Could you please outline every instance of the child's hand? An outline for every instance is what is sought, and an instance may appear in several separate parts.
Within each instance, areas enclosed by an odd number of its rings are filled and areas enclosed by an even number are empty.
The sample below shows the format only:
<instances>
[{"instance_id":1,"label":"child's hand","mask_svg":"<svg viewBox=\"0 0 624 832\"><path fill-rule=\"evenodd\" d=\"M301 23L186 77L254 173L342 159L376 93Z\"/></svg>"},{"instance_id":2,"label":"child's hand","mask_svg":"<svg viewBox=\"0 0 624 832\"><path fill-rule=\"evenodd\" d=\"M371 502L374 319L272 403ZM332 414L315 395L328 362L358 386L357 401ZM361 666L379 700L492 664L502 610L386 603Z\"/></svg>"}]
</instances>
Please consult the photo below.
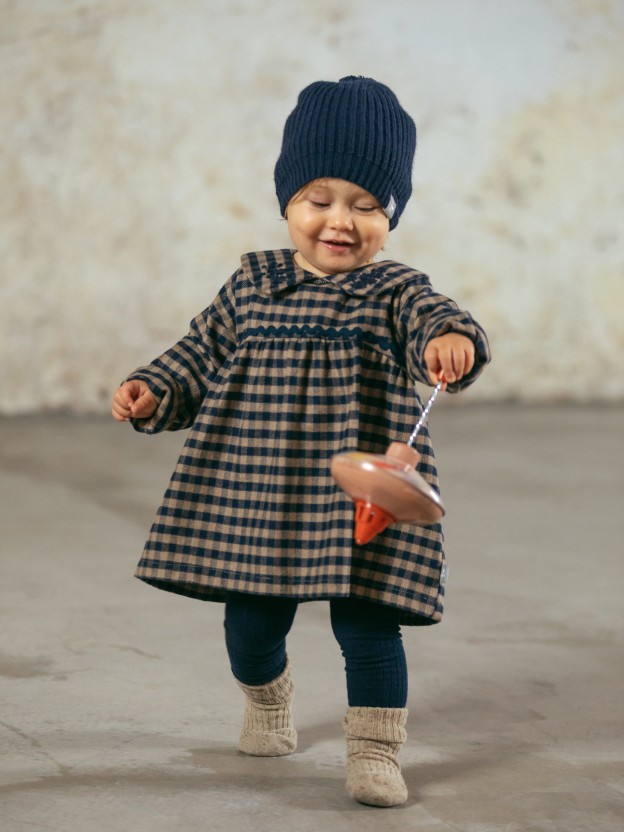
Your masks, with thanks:
<instances>
[{"instance_id":1,"label":"child's hand","mask_svg":"<svg viewBox=\"0 0 624 832\"><path fill-rule=\"evenodd\" d=\"M430 341L425 350L424 357L431 380L434 385L439 382L439 374L443 373L445 383L454 383L470 372L474 364L475 350L473 342L466 336L456 333L448 333Z\"/></svg>"},{"instance_id":2,"label":"child's hand","mask_svg":"<svg viewBox=\"0 0 624 832\"><path fill-rule=\"evenodd\" d=\"M112 416L118 421L126 421L132 418L142 419L150 417L156 410L158 406L158 401L144 381L140 380L131 380L121 385L114 394L112 405Z\"/></svg>"}]
</instances>

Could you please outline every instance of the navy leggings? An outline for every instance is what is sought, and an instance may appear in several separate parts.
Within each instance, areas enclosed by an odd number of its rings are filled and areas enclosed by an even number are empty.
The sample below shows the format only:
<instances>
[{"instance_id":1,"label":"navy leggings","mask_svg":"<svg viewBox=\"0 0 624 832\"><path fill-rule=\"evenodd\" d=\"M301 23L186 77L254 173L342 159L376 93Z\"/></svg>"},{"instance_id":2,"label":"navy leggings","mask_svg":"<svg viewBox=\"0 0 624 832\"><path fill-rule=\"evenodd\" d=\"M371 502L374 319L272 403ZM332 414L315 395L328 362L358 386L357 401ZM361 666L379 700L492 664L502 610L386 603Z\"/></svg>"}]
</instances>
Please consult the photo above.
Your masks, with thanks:
<instances>
[{"instance_id":1,"label":"navy leggings","mask_svg":"<svg viewBox=\"0 0 624 832\"><path fill-rule=\"evenodd\" d=\"M330 614L332 629L345 660L348 706L403 708L407 701L407 668L400 627L398 610L372 602L353 598L330 599ZM265 684L280 675L286 664L286 639L294 620L299 601L293 599L230 593L227 597L225 608L225 631L226 645L233 674L242 684L253 685Z\"/></svg>"}]
</instances>

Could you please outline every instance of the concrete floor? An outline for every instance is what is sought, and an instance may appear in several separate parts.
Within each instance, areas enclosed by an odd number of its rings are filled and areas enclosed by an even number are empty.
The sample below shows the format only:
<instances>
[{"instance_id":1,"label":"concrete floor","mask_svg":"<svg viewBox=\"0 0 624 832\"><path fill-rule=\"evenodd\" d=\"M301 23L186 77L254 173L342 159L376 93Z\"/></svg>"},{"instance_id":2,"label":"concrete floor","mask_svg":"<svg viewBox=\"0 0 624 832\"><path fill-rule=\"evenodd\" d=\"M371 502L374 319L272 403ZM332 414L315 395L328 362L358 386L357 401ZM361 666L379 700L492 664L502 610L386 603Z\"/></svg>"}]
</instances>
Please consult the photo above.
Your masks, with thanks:
<instances>
[{"instance_id":1,"label":"concrete floor","mask_svg":"<svg viewBox=\"0 0 624 832\"><path fill-rule=\"evenodd\" d=\"M180 433L148 438L105 418L41 417L0 421L1 604L0 615L0 828L5 832L169 832L267 830L418 830L422 832L618 832L624 828L623 475L624 408L484 406L437 406L431 418L447 509L447 549L451 566L445 621L437 627L404 631L411 672L409 737L401 758L410 793L408 805L390 810L370 809L351 802L344 791L342 717L346 705L340 656L329 629L326 603L306 604L300 610L288 647L298 686L295 707L301 749L289 759L249 759L236 751L243 701L230 676L222 639L221 606L178 598L143 585L131 577L148 527L184 437Z\"/></svg>"}]
</instances>

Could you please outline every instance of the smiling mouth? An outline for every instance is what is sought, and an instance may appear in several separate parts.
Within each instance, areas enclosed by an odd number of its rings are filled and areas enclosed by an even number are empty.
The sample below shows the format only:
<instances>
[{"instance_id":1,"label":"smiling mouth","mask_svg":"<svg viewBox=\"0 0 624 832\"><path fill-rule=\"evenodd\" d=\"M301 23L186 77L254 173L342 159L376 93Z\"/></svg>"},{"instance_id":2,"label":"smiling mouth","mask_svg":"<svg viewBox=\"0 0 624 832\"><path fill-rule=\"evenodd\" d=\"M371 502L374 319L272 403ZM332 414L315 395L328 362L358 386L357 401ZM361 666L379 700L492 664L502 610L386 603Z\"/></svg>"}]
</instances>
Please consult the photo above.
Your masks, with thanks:
<instances>
[{"instance_id":1,"label":"smiling mouth","mask_svg":"<svg viewBox=\"0 0 624 832\"><path fill-rule=\"evenodd\" d=\"M320 242L324 245L328 247L333 250L347 250L351 248L354 244L353 242L341 240L321 240Z\"/></svg>"}]
</instances>

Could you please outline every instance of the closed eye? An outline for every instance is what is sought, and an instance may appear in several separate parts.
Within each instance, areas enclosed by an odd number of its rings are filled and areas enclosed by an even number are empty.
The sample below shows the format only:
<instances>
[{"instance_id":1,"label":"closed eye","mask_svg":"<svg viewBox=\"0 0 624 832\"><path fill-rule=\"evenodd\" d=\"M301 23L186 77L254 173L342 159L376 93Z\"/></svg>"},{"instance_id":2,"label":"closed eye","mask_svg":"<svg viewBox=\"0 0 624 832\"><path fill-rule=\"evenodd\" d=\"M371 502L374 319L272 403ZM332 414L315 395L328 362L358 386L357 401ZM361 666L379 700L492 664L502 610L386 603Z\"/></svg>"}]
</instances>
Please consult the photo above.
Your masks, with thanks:
<instances>
[{"instance_id":1,"label":"closed eye","mask_svg":"<svg viewBox=\"0 0 624 832\"><path fill-rule=\"evenodd\" d=\"M355 210L362 214L370 214L380 209L380 204L372 204L366 203L364 204L357 204L354 206Z\"/></svg>"}]
</instances>

